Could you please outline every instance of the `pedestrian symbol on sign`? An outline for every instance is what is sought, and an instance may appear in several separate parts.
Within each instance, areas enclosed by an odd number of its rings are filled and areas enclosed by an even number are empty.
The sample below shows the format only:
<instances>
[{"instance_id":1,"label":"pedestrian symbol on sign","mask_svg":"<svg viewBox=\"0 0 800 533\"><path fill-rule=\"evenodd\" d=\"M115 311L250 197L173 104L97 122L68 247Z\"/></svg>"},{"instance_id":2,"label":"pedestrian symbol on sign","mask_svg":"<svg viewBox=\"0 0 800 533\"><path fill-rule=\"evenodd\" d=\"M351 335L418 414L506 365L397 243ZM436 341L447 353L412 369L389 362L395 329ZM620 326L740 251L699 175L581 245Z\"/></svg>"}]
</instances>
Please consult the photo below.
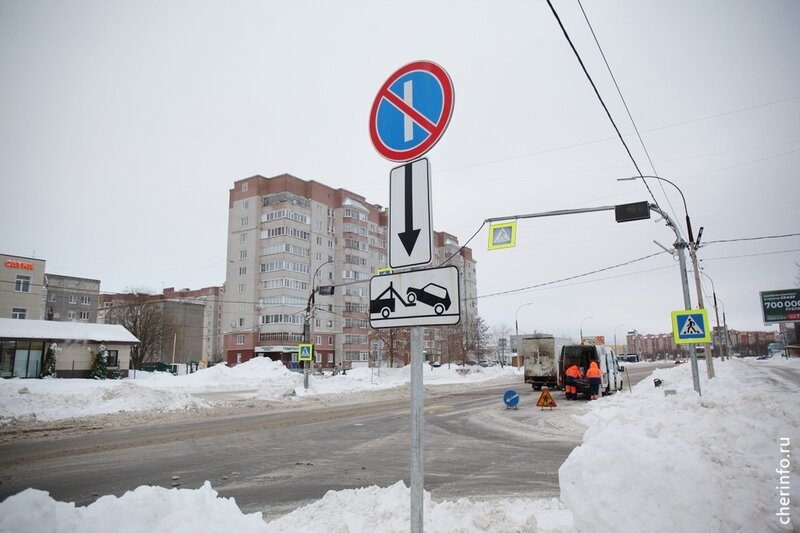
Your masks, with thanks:
<instances>
[{"instance_id":1,"label":"pedestrian symbol on sign","mask_svg":"<svg viewBox=\"0 0 800 533\"><path fill-rule=\"evenodd\" d=\"M683 327L680 333L681 336L692 335L702 335L703 333L702 329L699 329L698 325L693 319L691 315L688 315Z\"/></svg>"},{"instance_id":2,"label":"pedestrian symbol on sign","mask_svg":"<svg viewBox=\"0 0 800 533\"><path fill-rule=\"evenodd\" d=\"M312 361L313 355L313 344L300 344L298 347L299 350L298 355L298 361Z\"/></svg>"},{"instance_id":3,"label":"pedestrian symbol on sign","mask_svg":"<svg viewBox=\"0 0 800 533\"><path fill-rule=\"evenodd\" d=\"M489 250L514 247L516 242L516 221L506 222L494 225L490 225L489 232Z\"/></svg>"}]
</instances>

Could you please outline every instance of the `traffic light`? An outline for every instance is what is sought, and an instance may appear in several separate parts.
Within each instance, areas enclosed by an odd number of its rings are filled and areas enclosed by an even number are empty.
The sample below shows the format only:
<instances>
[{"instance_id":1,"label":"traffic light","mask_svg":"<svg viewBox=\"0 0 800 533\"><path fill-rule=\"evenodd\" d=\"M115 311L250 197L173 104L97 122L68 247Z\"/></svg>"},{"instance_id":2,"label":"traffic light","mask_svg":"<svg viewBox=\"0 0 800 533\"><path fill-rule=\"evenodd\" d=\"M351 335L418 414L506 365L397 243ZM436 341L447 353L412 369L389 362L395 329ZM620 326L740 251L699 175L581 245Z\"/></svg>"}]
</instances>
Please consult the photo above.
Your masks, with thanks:
<instances>
[{"instance_id":1,"label":"traffic light","mask_svg":"<svg viewBox=\"0 0 800 533\"><path fill-rule=\"evenodd\" d=\"M327 286L320 286L318 289L318 293L321 295L334 295L334 292L335 286L331 285Z\"/></svg>"},{"instance_id":2,"label":"traffic light","mask_svg":"<svg viewBox=\"0 0 800 533\"><path fill-rule=\"evenodd\" d=\"M618 205L615 206L615 214L616 222L624 222L648 219L650 218L650 212L649 205L647 201L646 201Z\"/></svg>"}]
</instances>

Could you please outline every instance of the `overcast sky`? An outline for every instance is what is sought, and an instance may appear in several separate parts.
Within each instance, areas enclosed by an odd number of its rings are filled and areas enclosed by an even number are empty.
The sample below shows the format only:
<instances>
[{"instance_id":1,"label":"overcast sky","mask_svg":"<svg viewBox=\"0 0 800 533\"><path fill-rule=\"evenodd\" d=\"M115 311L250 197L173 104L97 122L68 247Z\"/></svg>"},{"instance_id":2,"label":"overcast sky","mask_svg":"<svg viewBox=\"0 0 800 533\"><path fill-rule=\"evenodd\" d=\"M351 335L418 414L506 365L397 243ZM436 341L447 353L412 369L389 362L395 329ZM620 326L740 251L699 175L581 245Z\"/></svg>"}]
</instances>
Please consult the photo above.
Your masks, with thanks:
<instances>
[{"instance_id":1,"label":"overcast sky","mask_svg":"<svg viewBox=\"0 0 800 533\"><path fill-rule=\"evenodd\" d=\"M284 172L357 192L374 204L389 205L389 163L376 152L368 136L368 114L378 89L401 65L424 58L445 67L455 85L455 107L448 131L431 151L433 226L467 242L486 218L652 200L642 182L617 182L637 172L545 1L439 1L435 2L313 1L0 1L0 194L4 201L0 252L45 259L49 273L100 279L102 292L222 285L225 276L228 193L234 181L257 174L270 177ZM704 227L699 257L726 311L729 328L763 329L758 291L797 287L800 237L718 243L714 241L800 233L800 68L800 3L794 0L710 1L583 1L583 6L647 149L642 147L576 0L555 0L554 5L643 174L670 178L684 193L695 232ZM676 236L661 220L616 224L612 212L520 220L516 248L488 252L486 227L469 244L477 261L479 312L491 324L569 335L624 335L625 331L668 332L671 311L684 308L677 262L667 253L572 281L526 291L522 289L639 259L671 246ZM684 206L675 188L649 180L656 201L684 226Z\"/></svg>"}]
</instances>

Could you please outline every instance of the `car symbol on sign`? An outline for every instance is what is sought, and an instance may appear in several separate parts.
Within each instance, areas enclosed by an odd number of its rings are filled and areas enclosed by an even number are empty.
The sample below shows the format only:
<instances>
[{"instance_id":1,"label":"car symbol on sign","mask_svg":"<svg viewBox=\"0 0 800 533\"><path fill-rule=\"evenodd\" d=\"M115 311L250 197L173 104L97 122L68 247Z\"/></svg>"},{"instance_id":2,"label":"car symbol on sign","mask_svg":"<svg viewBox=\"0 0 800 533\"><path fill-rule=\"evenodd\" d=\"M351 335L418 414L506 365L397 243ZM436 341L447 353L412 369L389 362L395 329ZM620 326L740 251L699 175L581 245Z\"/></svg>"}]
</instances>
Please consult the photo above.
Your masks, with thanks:
<instances>
[{"instance_id":1,"label":"car symbol on sign","mask_svg":"<svg viewBox=\"0 0 800 533\"><path fill-rule=\"evenodd\" d=\"M449 309L451 302L447 289L434 283L430 283L420 289L411 287L407 289L407 299L409 303L417 301L433 307L436 314L439 315L443 314L445 310Z\"/></svg>"}]
</instances>

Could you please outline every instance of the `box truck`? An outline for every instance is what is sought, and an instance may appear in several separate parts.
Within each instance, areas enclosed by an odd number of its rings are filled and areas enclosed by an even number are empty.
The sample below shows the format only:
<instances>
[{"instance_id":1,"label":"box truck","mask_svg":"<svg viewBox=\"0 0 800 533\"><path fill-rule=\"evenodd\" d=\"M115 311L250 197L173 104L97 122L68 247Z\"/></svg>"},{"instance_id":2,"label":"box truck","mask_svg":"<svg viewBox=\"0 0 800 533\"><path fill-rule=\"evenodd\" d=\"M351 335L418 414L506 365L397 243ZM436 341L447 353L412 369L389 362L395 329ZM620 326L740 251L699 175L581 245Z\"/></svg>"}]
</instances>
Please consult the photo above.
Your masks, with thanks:
<instances>
[{"instance_id":1,"label":"box truck","mask_svg":"<svg viewBox=\"0 0 800 533\"><path fill-rule=\"evenodd\" d=\"M559 362L562 346L571 343L571 339L561 338L546 334L522 335L521 342L521 351L524 361L524 381L531 384L534 390L539 390L544 386L555 388L559 386L558 376Z\"/></svg>"}]
</instances>

